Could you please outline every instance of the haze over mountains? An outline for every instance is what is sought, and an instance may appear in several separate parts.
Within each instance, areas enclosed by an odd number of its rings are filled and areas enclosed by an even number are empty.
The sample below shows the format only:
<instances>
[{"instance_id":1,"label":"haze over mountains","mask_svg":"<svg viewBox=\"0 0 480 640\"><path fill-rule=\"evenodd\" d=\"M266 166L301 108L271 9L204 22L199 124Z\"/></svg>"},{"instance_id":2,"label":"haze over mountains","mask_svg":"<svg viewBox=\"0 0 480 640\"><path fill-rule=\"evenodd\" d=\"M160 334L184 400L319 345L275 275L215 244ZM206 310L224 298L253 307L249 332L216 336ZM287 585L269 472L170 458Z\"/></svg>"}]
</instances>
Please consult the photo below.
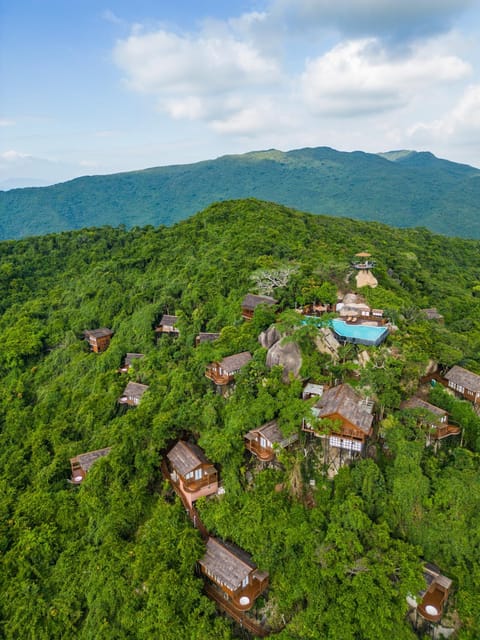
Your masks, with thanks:
<instances>
[{"instance_id":1,"label":"haze over mountains","mask_svg":"<svg viewBox=\"0 0 480 640\"><path fill-rule=\"evenodd\" d=\"M359 152L340 152L327 147L317 147L284 152L271 150L228 156L187 165L175 165L109 175L87 176L52 186L26 188L0 192L0 239L13 239L29 236L102 225L119 226L170 225L191 215L216 201L251 197L276 202L308 212L366 220L380 221L396 227L423 226L441 234L480 239L480 220L477 215L480 201L480 170L470 166L439 159L429 152L395 151L379 154Z\"/></svg>"}]
</instances>

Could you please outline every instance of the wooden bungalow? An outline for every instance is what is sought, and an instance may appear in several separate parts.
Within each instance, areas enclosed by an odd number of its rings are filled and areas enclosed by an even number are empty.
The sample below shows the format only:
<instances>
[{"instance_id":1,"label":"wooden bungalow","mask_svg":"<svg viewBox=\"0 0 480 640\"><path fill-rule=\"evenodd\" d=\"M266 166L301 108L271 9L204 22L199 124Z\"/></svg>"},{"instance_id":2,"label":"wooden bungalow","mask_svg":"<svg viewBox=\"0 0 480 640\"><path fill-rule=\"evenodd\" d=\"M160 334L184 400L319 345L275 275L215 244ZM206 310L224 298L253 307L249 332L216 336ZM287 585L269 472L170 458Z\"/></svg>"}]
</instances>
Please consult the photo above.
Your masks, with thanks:
<instances>
[{"instance_id":1,"label":"wooden bungalow","mask_svg":"<svg viewBox=\"0 0 480 640\"><path fill-rule=\"evenodd\" d=\"M74 484L80 484L84 479L91 466L100 458L106 456L111 451L111 447L106 448L81 454L75 457L70 459L71 469L72 476L70 482Z\"/></svg>"},{"instance_id":2,"label":"wooden bungalow","mask_svg":"<svg viewBox=\"0 0 480 640\"><path fill-rule=\"evenodd\" d=\"M209 462L204 453L197 445L188 443L180 440L170 451L167 455L169 468L170 478L173 483L178 489L185 500L191 508L194 501L201 497L216 494L218 490L218 482L217 471L213 464Z\"/></svg>"},{"instance_id":3,"label":"wooden bungalow","mask_svg":"<svg viewBox=\"0 0 480 640\"><path fill-rule=\"evenodd\" d=\"M144 393L148 390L149 386L142 384L133 382L129 382L125 388L122 395L118 400L118 403L122 404L126 404L130 406L135 406L139 404L142 397Z\"/></svg>"},{"instance_id":4,"label":"wooden bungalow","mask_svg":"<svg viewBox=\"0 0 480 640\"><path fill-rule=\"evenodd\" d=\"M295 433L288 437L285 437L275 420L272 420L259 427L248 432L245 436L245 445L248 450L263 462L271 462L275 457L275 448L284 449L294 442L298 440L298 434Z\"/></svg>"},{"instance_id":5,"label":"wooden bungalow","mask_svg":"<svg viewBox=\"0 0 480 640\"><path fill-rule=\"evenodd\" d=\"M252 319L255 309L260 305L272 306L278 303L278 301L272 297L264 295L258 295L249 293L245 297L242 302L242 317L247 320Z\"/></svg>"},{"instance_id":6,"label":"wooden bungalow","mask_svg":"<svg viewBox=\"0 0 480 640\"><path fill-rule=\"evenodd\" d=\"M440 323L444 323L444 316L438 312L438 310L434 307L435 308L431 308L421 309L422 314L424 315L426 319L432 321L436 321Z\"/></svg>"},{"instance_id":7,"label":"wooden bungalow","mask_svg":"<svg viewBox=\"0 0 480 640\"><path fill-rule=\"evenodd\" d=\"M88 342L90 346L91 351L97 353L105 351L108 347L110 343L111 338L113 334L112 330L108 328L98 328L100 329L89 330L85 330L83 335Z\"/></svg>"},{"instance_id":8,"label":"wooden bungalow","mask_svg":"<svg viewBox=\"0 0 480 640\"><path fill-rule=\"evenodd\" d=\"M217 538L209 537L207 541L205 555L198 563L201 571L223 594L238 611L246 611L251 609L257 597L268 588L269 576L267 572L259 571L246 553L239 549L221 542Z\"/></svg>"},{"instance_id":9,"label":"wooden bungalow","mask_svg":"<svg viewBox=\"0 0 480 640\"><path fill-rule=\"evenodd\" d=\"M307 383L303 389L302 394L302 399L307 400L315 397L319 398L323 395L324 389L324 385L322 385L311 383Z\"/></svg>"},{"instance_id":10,"label":"wooden bungalow","mask_svg":"<svg viewBox=\"0 0 480 640\"><path fill-rule=\"evenodd\" d=\"M212 380L216 385L221 386L229 384L233 381L235 376L240 370L244 366L253 358L249 352L242 352L224 358L219 362L212 362L207 368L205 373L206 377Z\"/></svg>"},{"instance_id":11,"label":"wooden bungalow","mask_svg":"<svg viewBox=\"0 0 480 640\"><path fill-rule=\"evenodd\" d=\"M480 376L465 369L455 364L445 375L445 379L447 380L447 386L466 399L474 403L480 403Z\"/></svg>"},{"instance_id":12,"label":"wooden bungalow","mask_svg":"<svg viewBox=\"0 0 480 640\"><path fill-rule=\"evenodd\" d=\"M179 336L179 330L176 325L178 321L178 316L165 314L161 317L157 327L155 329L156 334L166 334L175 336Z\"/></svg>"},{"instance_id":13,"label":"wooden bungalow","mask_svg":"<svg viewBox=\"0 0 480 640\"><path fill-rule=\"evenodd\" d=\"M127 353L124 360L123 365L119 370L122 373L126 373L131 367L134 361L137 360L144 358L144 354L138 353Z\"/></svg>"},{"instance_id":14,"label":"wooden bungalow","mask_svg":"<svg viewBox=\"0 0 480 640\"><path fill-rule=\"evenodd\" d=\"M195 346L197 347L201 344L214 341L219 338L220 334L221 333L217 333L211 332L213 333L205 332L201 332L196 336L195 341Z\"/></svg>"},{"instance_id":15,"label":"wooden bungalow","mask_svg":"<svg viewBox=\"0 0 480 640\"><path fill-rule=\"evenodd\" d=\"M448 423L448 413L444 410L429 403L418 397L413 397L401 403L400 409L405 410L416 410L423 413L419 418L419 423L428 428L426 435L426 446L434 445L437 448L439 440L452 436L459 435L462 430L458 427Z\"/></svg>"},{"instance_id":16,"label":"wooden bungalow","mask_svg":"<svg viewBox=\"0 0 480 640\"><path fill-rule=\"evenodd\" d=\"M364 251L356 254L352 262L353 267L358 270L369 270L375 267L375 262L371 260L370 261L371 255L369 252Z\"/></svg>"},{"instance_id":17,"label":"wooden bungalow","mask_svg":"<svg viewBox=\"0 0 480 640\"><path fill-rule=\"evenodd\" d=\"M326 466L330 475L336 473L341 466L352 459L365 455L366 444L373 431L372 425L373 421L373 402L361 398L349 384L341 384L326 390L320 399L312 408L312 415L319 419L329 419L335 425L325 431L317 432L307 420L303 421L302 429L322 439Z\"/></svg>"}]
</instances>

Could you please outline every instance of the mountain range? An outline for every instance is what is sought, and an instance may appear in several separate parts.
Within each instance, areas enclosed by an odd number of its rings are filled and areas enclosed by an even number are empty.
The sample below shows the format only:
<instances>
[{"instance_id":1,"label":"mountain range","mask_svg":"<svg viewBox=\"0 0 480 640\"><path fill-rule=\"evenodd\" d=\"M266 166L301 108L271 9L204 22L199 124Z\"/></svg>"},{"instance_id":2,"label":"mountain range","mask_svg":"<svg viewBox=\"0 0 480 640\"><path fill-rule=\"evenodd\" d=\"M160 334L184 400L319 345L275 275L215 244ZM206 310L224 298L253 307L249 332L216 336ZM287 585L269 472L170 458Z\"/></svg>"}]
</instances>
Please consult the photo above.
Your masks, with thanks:
<instances>
[{"instance_id":1,"label":"mountain range","mask_svg":"<svg viewBox=\"0 0 480 640\"><path fill-rule=\"evenodd\" d=\"M304 211L363 220L378 221L397 227L421 226L445 235L480 238L480 221L477 215L480 198L480 170L470 166L439 159L429 152L395 151L379 154L359 152L342 152L326 147L317 147L283 152L274 149L227 156L191 164L166 166L108 175L86 176L51 186L16 189L0 192L0 239L16 239L27 236L91 227L124 225L128 228L149 225L171 225L194 214L213 202L250 197L275 202Z\"/></svg>"}]
</instances>

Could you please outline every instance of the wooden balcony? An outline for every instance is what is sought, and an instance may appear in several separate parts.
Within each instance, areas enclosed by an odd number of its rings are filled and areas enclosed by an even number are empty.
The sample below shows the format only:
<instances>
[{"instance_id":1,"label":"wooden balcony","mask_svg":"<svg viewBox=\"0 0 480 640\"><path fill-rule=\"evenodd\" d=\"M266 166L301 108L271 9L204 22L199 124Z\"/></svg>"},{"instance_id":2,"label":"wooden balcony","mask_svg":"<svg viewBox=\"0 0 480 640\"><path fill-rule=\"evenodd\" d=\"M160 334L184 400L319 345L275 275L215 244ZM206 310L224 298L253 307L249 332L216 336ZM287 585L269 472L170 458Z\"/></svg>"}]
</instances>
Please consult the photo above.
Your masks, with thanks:
<instances>
[{"instance_id":1,"label":"wooden balcony","mask_svg":"<svg viewBox=\"0 0 480 640\"><path fill-rule=\"evenodd\" d=\"M435 623L441 620L443 613L444 604L448 598L449 592L440 585L434 582L425 594L421 602L418 606L418 613L427 620Z\"/></svg>"},{"instance_id":2,"label":"wooden balcony","mask_svg":"<svg viewBox=\"0 0 480 640\"><path fill-rule=\"evenodd\" d=\"M211 380L217 385L221 386L226 385L233 381L234 377L233 374L226 373L217 366L213 364L208 366L204 375Z\"/></svg>"},{"instance_id":3,"label":"wooden balcony","mask_svg":"<svg viewBox=\"0 0 480 640\"><path fill-rule=\"evenodd\" d=\"M262 447L257 440L253 439L245 438L245 445L248 450L263 462L270 462L275 458L275 454L274 450L270 447Z\"/></svg>"},{"instance_id":4,"label":"wooden balcony","mask_svg":"<svg viewBox=\"0 0 480 640\"><path fill-rule=\"evenodd\" d=\"M245 587L243 587L231 595L231 602L236 609L240 611L247 611L251 609L255 601L259 596L268 586L268 573L256 570L251 577L251 582Z\"/></svg>"},{"instance_id":5,"label":"wooden balcony","mask_svg":"<svg viewBox=\"0 0 480 640\"><path fill-rule=\"evenodd\" d=\"M438 440L452 436L460 435L461 431L460 427L449 424L438 426L432 429L431 435L433 439Z\"/></svg>"},{"instance_id":6,"label":"wooden balcony","mask_svg":"<svg viewBox=\"0 0 480 640\"><path fill-rule=\"evenodd\" d=\"M186 492L193 493L197 492L205 488L211 487L213 485L218 485L218 478L216 469L209 474L198 480L192 479L186 480L181 478L183 487Z\"/></svg>"}]
</instances>

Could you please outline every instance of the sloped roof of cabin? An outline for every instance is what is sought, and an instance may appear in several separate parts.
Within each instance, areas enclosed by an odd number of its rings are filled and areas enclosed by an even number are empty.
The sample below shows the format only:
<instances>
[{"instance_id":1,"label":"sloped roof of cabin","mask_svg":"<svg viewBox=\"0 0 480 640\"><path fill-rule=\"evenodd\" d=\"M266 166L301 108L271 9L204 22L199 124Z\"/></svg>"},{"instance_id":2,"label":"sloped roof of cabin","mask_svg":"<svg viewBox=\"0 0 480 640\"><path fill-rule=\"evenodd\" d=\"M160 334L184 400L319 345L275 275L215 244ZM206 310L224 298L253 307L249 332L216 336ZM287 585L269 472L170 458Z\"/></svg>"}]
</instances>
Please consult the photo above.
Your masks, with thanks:
<instances>
[{"instance_id":1,"label":"sloped roof of cabin","mask_svg":"<svg viewBox=\"0 0 480 640\"><path fill-rule=\"evenodd\" d=\"M277 300L270 296L253 294L249 293L245 296L242 302L242 308L250 310L254 310L257 306L261 304L272 305L277 304Z\"/></svg>"},{"instance_id":2,"label":"sloped roof of cabin","mask_svg":"<svg viewBox=\"0 0 480 640\"><path fill-rule=\"evenodd\" d=\"M174 326L178 320L178 316L165 314L160 318L159 325L160 326Z\"/></svg>"},{"instance_id":3,"label":"sloped roof of cabin","mask_svg":"<svg viewBox=\"0 0 480 640\"><path fill-rule=\"evenodd\" d=\"M285 442L289 442L292 441L291 438L286 438L283 433L280 429L276 420L272 420L257 428L253 429L247 433L245 437L255 436L256 434L260 434L262 436L268 441L273 444L277 444L281 445Z\"/></svg>"},{"instance_id":4,"label":"sloped roof of cabin","mask_svg":"<svg viewBox=\"0 0 480 640\"><path fill-rule=\"evenodd\" d=\"M138 353L127 353L124 362L125 366L129 366L135 359L140 359L144 357L144 354Z\"/></svg>"},{"instance_id":5,"label":"sloped roof of cabin","mask_svg":"<svg viewBox=\"0 0 480 640\"><path fill-rule=\"evenodd\" d=\"M107 328L98 328L100 329L86 330L84 332L84 336L87 337L92 337L96 338L109 336L113 335L113 331L111 329Z\"/></svg>"},{"instance_id":6,"label":"sloped roof of cabin","mask_svg":"<svg viewBox=\"0 0 480 640\"><path fill-rule=\"evenodd\" d=\"M428 320L438 320L443 319L444 316L438 312L437 308L428 308L424 309L421 309L421 312L426 316Z\"/></svg>"},{"instance_id":7,"label":"sloped roof of cabin","mask_svg":"<svg viewBox=\"0 0 480 640\"><path fill-rule=\"evenodd\" d=\"M445 374L445 378L449 381L462 386L466 389L476 392L480 392L480 376L461 367L457 365L455 365Z\"/></svg>"},{"instance_id":8,"label":"sloped roof of cabin","mask_svg":"<svg viewBox=\"0 0 480 640\"><path fill-rule=\"evenodd\" d=\"M220 335L220 333L219 333L200 332L197 336L197 338L200 343L212 341L217 339Z\"/></svg>"},{"instance_id":9,"label":"sloped roof of cabin","mask_svg":"<svg viewBox=\"0 0 480 640\"><path fill-rule=\"evenodd\" d=\"M111 451L111 447L93 451L80 454L74 458L70 459L70 462L77 461L80 465L84 471L88 471L94 462L98 459L107 455Z\"/></svg>"},{"instance_id":10,"label":"sloped roof of cabin","mask_svg":"<svg viewBox=\"0 0 480 640\"><path fill-rule=\"evenodd\" d=\"M202 464L211 464L200 447L180 440L170 451L167 455L167 457L180 475L184 476L198 467Z\"/></svg>"},{"instance_id":11,"label":"sloped roof of cabin","mask_svg":"<svg viewBox=\"0 0 480 640\"><path fill-rule=\"evenodd\" d=\"M148 389L150 386L134 382L128 382L123 393L124 396L140 398Z\"/></svg>"},{"instance_id":12,"label":"sloped roof of cabin","mask_svg":"<svg viewBox=\"0 0 480 640\"><path fill-rule=\"evenodd\" d=\"M437 416L440 417L447 415L447 411L429 403L418 397L415 396L401 403L400 408L403 409L422 409L427 410Z\"/></svg>"},{"instance_id":13,"label":"sloped roof of cabin","mask_svg":"<svg viewBox=\"0 0 480 640\"><path fill-rule=\"evenodd\" d=\"M233 373L238 370L242 367L246 365L252 358L250 352L246 351L223 358L220 364L221 368L227 373Z\"/></svg>"},{"instance_id":14,"label":"sloped roof of cabin","mask_svg":"<svg viewBox=\"0 0 480 640\"><path fill-rule=\"evenodd\" d=\"M350 385L346 384L342 384L326 390L321 398L314 406L318 411L318 418L325 418L337 413L343 417L363 432L368 435L370 432L373 420L373 416L371 413L371 407L362 402L361 396L356 393Z\"/></svg>"},{"instance_id":15,"label":"sloped roof of cabin","mask_svg":"<svg viewBox=\"0 0 480 640\"><path fill-rule=\"evenodd\" d=\"M207 542L205 555L199 562L202 567L212 576L231 590L235 591L241 586L242 582L256 567L251 561L247 559L245 552L238 554L227 547L215 538L209 537Z\"/></svg>"}]
</instances>

